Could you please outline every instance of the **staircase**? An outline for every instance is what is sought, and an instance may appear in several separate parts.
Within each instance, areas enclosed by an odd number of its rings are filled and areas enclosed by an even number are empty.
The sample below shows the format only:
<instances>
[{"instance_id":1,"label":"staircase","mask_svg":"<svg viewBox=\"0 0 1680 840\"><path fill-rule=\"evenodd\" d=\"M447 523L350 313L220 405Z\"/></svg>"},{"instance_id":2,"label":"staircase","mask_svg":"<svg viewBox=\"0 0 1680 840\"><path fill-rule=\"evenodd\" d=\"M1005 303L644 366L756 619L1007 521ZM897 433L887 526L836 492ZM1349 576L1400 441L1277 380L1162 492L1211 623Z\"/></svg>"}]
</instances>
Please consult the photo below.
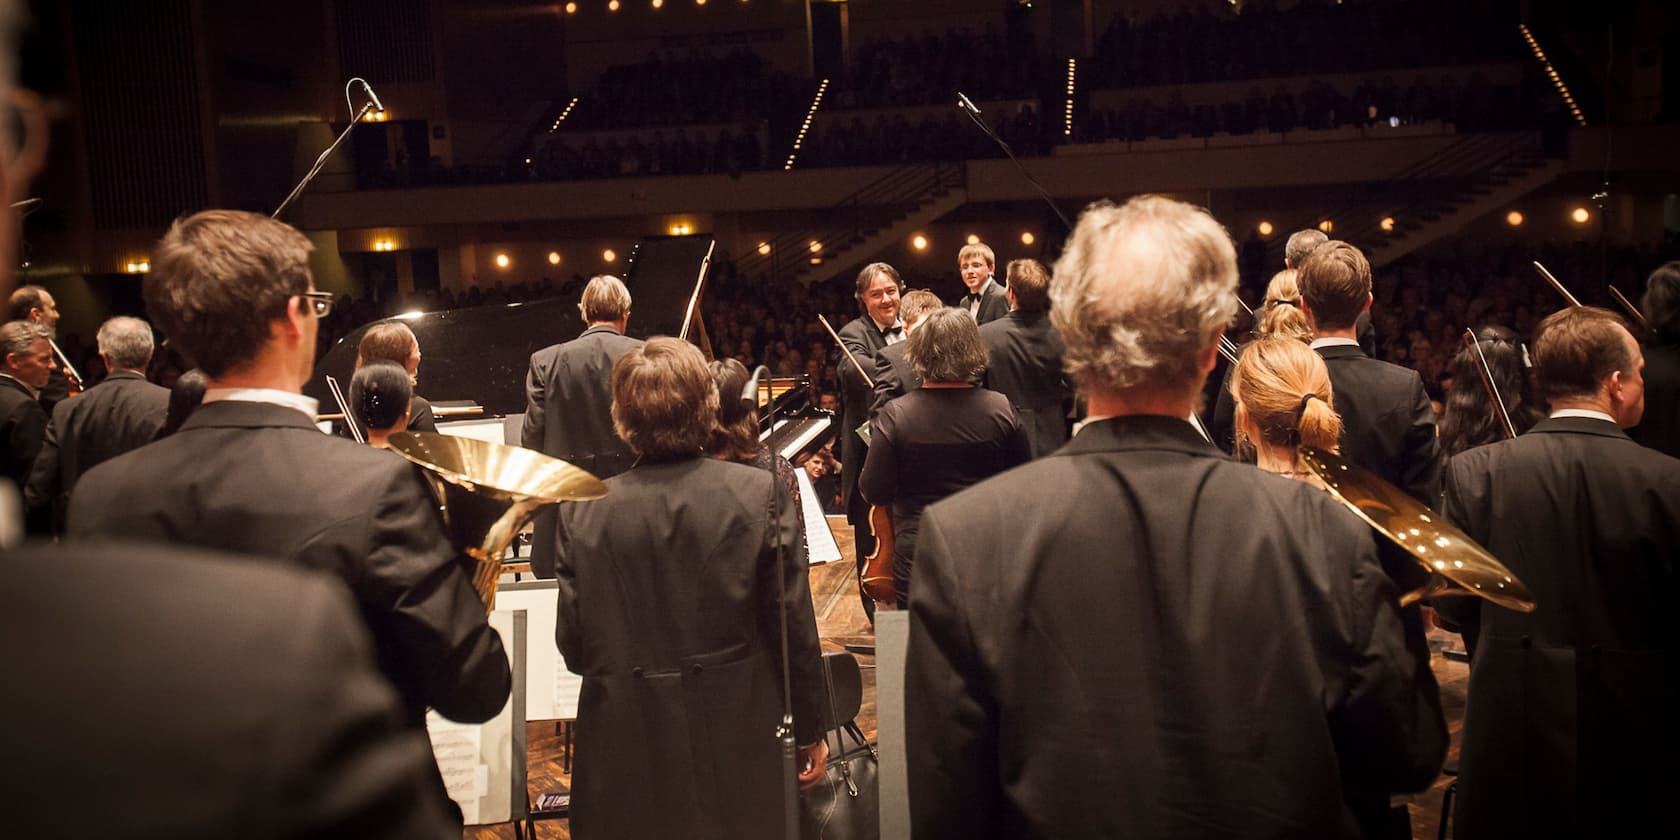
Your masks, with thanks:
<instances>
[{"instance_id":1,"label":"staircase","mask_svg":"<svg viewBox=\"0 0 1680 840\"><path fill-rule=\"evenodd\" d=\"M737 260L737 269L743 277L766 276L775 281L796 281L807 285L851 272L891 244L966 204L966 167L961 163L939 162L901 166L867 185L829 209L826 225L783 233L768 242L768 255L763 248Z\"/></svg>"}]
</instances>

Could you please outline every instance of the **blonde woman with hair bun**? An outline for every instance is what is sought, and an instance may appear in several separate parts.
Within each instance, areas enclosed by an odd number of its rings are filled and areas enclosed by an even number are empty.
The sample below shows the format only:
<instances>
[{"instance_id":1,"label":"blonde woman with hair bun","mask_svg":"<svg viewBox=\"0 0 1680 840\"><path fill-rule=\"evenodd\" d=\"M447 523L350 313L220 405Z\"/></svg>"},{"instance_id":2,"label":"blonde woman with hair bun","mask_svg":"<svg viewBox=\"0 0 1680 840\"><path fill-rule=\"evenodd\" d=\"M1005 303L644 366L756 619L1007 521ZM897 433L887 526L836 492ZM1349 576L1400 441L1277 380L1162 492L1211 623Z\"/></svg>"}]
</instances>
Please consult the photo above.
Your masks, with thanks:
<instances>
[{"instance_id":1,"label":"blonde woman with hair bun","mask_svg":"<svg viewBox=\"0 0 1680 840\"><path fill-rule=\"evenodd\" d=\"M1257 336L1263 338L1270 337L1293 338L1308 344L1313 340L1314 333L1301 306L1302 299L1297 280L1297 272L1293 269L1287 269L1274 275L1267 287L1262 307L1257 313Z\"/></svg>"},{"instance_id":2,"label":"blonde woman with hair bun","mask_svg":"<svg viewBox=\"0 0 1680 840\"><path fill-rule=\"evenodd\" d=\"M1322 358L1306 344L1292 338L1273 337L1255 340L1243 352L1233 372L1230 388L1235 407L1235 424L1239 440L1253 445L1257 465L1263 470L1320 485L1318 478L1299 461L1298 448L1306 445L1336 453L1343 423L1334 408L1330 378Z\"/></svg>"}]
</instances>

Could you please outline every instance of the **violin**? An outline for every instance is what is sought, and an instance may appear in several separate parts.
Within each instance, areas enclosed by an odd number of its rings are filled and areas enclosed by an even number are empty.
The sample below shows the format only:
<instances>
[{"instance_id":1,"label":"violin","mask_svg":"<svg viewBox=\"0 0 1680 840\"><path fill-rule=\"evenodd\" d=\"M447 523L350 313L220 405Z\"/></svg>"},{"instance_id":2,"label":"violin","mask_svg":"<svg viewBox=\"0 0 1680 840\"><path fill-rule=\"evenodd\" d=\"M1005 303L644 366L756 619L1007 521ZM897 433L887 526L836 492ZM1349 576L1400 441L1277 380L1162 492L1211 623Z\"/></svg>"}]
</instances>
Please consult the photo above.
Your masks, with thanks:
<instances>
[{"instance_id":1,"label":"violin","mask_svg":"<svg viewBox=\"0 0 1680 840\"><path fill-rule=\"evenodd\" d=\"M870 506L869 521L871 532L876 541L874 551L865 557L865 564L860 573L860 588L876 605L877 610L893 610L897 608L892 567L892 559L894 551L894 530L890 508L881 506Z\"/></svg>"}]
</instances>

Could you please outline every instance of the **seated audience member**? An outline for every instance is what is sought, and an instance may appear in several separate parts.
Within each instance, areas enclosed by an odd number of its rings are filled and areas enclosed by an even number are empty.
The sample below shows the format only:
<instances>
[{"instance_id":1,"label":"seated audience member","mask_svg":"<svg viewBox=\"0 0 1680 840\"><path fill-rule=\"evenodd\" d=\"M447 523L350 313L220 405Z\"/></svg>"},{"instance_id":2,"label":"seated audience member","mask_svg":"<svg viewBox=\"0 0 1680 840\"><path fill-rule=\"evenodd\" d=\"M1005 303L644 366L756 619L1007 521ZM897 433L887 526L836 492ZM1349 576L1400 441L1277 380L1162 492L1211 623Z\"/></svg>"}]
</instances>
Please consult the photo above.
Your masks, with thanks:
<instances>
[{"instance_id":1,"label":"seated audience member","mask_svg":"<svg viewBox=\"0 0 1680 840\"><path fill-rule=\"evenodd\" d=\"M418 342L411 329L400 321L388 320L370 326L363 335L357 347L356 369L375 362L389 362L405 368L411 387L417 384L417 374L421 356ZM406 424L407 429L419 432L437 432L435 419L429 401L415 393L412 397L411 412Z\"/></svg>"},{"instance_id":2,"label":"seated audience member","mask_svg":"<svg viewBox=\"0 0 1680 840\"><path fill-rule=\"evenodd\" d=\"M48 374L56 368L47 328L33 322L13 320L0 325L0 440L5 446L2 477L10 479L20 491L26 486L35 460L43 445L49 418L39 401L41 390L47 383Z\"/></svg>"},{"instance_id":3,"label":"seated audience member","mask_svg":"<svg viewBox=\"0 0 1680 840\"><path fill-rule=\"evenodd\" d=\"M352 593L374 641L380 668L400 692L403 724L412 732L423 733L427 707L463 723L485 721L503 709L512 685L507 656L456 549L450 545L429 490L406 462L322 433L314 425L318 406L299 392L312 371L319 319L331 311L332 295L314 291L308 264L309 240L286 224L248 212L212 209L177 220L157 246L154 268L144 279L143 292L151 318L209 379L203 403L174 435L101 464L85 475L72 494L67 536L73 539L115 538L219 549L336 573ZM460 817L434 767L431 782L437 798L458 824Z\"/></svg>"},{"instance_id":4,"label":"seated audience member","mask_svg":"<svg viewBox=\"0 0 1680 840\"><path fill-rule=\"evenodd\" d=\"M979 333L988 355L986 386L1009 399L1028 436L1032 457L1041 457L1060 447L1068 438L1072 389L1062 370L1063 345L1049 317L1049 272L1038 260L1022 259L1010 261L1006 268L1009 313L1003 318L981 325Z\"/></svg>"},{"instance_id":5,"label":"seated audience member","mask_svg":"<svg viewBox=\"0 0 1680 840\"><path fill-rule=\"evenodd\" d=\"M874 401L870 410L871 417L890 401L921 386L921 378L907 359L908 341L903 341L882 347L876 355L873 374L874 388ZM906 292L899 301L899 314L903 324L903 334L908 337L927 314L942 307L940 300L932 291L922 289Z\"/></svg>"},{"instance_id":6,"label":"seated audience member","mask_svg":"<svg viewBox=\"0 0 1680 840\"><path fill-rule=\"evenodd\" d=\"M107 320L97 332L98 351L109 375L87 391L57 403L24 495L27 509L48 514L55 534L63 531L70 492L83 473L105 461L153 441L166 418L170 391L147 381L145 372L153 355L153 336L151 326L138 318L118 317Z\"/></svg>"},{"instance_id":7,"label":"seated audience member","mask_svg":"<svg viewBox=\"0 0 1680 840\"><path fill-rule=\"evenodd\" d=\"M824 685L798 506L769 471L706 457L718 410L718 390L698 349L677 339L659 336L628 350L612 368L612 424L637 457L632 469L606 480L608 495L593 502L559 504L555 567L559 588L556 641L569 669L582 676L570 829L578 838L776 837L783 827L781 755L775 729L783 714L780 638L787 633L795 731L801 754L800 783L822 779L826 754L818 717ZM779 617L778 598L786 603L787 623Z\"/></svg>"},{"instance_id":8,"label":"seated audience member","mask_svg":"<svg viewBox=\"0 0 1680 840\"><path fill-rule=\"evenodd\" d=\"M458 840L462 834L434 790L435 764L425 732L400 723L399 698L376 664L376 649L344 584L333 575L190 548L95 541L7 550L7 585L0 588L0 681L26 690L8 691L4 710L13 724L0 728L0 755L31 770L12 774L7 784L9 834L31 837L97 836L131 840L155 838L320 837ZM89 808L102 815L97 831L85 832Z\"/></svg>"},{"instance_id":9,"label":"seated audience member","mask_svg":"<svg viewBox=\"0 0 1680 840\"><path fill-rule=\"evenodd\" d=\"M1394 584L1381 570L1369 527L1321 491L1230 462L1185 421L1217 354L1216 342L1235 311L1236 253L1228 234L1204 211L1156 195L1087 208L1054 269L1052 316L1065 344L1067 370L1089 400L1090 418L1061 450L933 504L923 514L913 577L905 691L909 795L913 833L928 837L1092 837L1124 831L1141 837L1236 836L1359 837L1365 815L1386 813L1391 792L1423 789L1435 778L1446 749L1446 730L1426 648L1410 644Z\"/></svg>"},{"instance_id":10,"label":"seated audience member","mask_svg":"<svg viewBox=\"0 0 1680 840\"><path fill-rule=\"evenodd\" d=\"M1645 412L1639 424L1628 432L1636 442L1671 456L1680 457L1680 261L1666 263L1649 276L1641 307L1647 322L1649 337L1643 349L1645 357Z\"/></svg>"},{"instance_id":11,"label":"seated audience member","mask_svg":"<svg viewBox=\"0 0 1680 840\"><path fill-rule=\"evenodd\" d=\"M375 362L358 367L353 375L347 399L358 424L366 433L366 443L376 448L387 448L390 435L407 430L411 415L412 390L408 374L402 367L386 362Z\"/></svg>"},{"instance_id":12,"label":"seated audience member","mask_svg":"<svg viewBox=\"0 0 1680 840\"><path fill-rule=\"evenodd\" d=\"M1030 459L1030 442L1006 396L973 384L986 370L987 355L974 319L959 308L948 307L929 312L907 342L910 360L922 380L922 387L884 406L872 422L872 438L860 480L861 491L872 506L891 509L894 541L893 582L897 608L907 608L918 527L922 510L929 504Z\"/></svg>"},{"instance_id":13,"label":"seated audience member","mask_svg":"<svg viewBox=\"0 0 1680 840\"><path fill-rule=\"evenodd\" d=\"M161 439L175 433L201 404L206 390L208 380L203 371L195 368L187 371L179 376L170 391L169 400L165 422L159 429L155 439Z\"/></svg>"},{"instance_id":14,"label":"seated audience member","mask_svg":"<svg viewBox=\"0 0 1680 840\"><path fill-rule=\"evenodd\" d=\"M1480 610L1480 637L1471 668L1453 832L1455 837L1658 837L1674 827L1670 797L1680 777L1674 759L1680 740L1673 713L1680 698L1677 641L1675 546L1680 543L1680 460L1637 445L1622 431L1639 423L1645 402L1641 349L1620 317L1599 308L1577 306L1555 312L1539 324L1532 353L1542 397L1550 403L1550 415L1521 436L1459 452L1446 466L1444 513L1524 582L1539 607L1525 614L1487 604Z\"/></svg>"}]
</instances>

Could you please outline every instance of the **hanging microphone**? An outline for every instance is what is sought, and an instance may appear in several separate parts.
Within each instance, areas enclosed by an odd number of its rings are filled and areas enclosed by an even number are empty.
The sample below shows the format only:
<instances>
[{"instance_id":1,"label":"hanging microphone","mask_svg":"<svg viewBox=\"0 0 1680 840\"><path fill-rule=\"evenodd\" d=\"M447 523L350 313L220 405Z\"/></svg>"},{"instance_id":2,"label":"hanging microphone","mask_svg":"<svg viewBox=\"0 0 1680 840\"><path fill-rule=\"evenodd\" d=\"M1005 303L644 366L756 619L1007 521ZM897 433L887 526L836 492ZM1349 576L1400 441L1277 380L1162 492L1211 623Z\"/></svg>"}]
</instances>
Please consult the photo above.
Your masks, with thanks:
<instances>
[{"instance_id":1,"label":"hanging microphone","mask_svg":"<svg viewBox=\"0 0 1680 840\"><path fill-rule=\"evenodd\" d=\"M749 380L743 389L740 398L748 407L756 407L761 374L768 377L772 373L767 366L761 365L753 369Z\"/></svg>"},{"instance_id":2,"label":"hanging microphone","mask_svg":"<svg viewBox=\"0 0 1680 840\"><path fill-rule=\"evenodd\" d=\"M959 91L957 95L959 99L959 106L973 115L978 117L982 112L966 95Z\"/></svg>"},{"instance_id":3,"label":"hanging microphone","mask_svg":"<svg viewBox=\"0 0 1680 840\"><path fill-rule=\"evenodd\" d=\"M377 95L367 81L359 79L361 86L365 93L371 100L378 111L382 113L386 110L383 106Z\"/></svg>"}]
</instances>

